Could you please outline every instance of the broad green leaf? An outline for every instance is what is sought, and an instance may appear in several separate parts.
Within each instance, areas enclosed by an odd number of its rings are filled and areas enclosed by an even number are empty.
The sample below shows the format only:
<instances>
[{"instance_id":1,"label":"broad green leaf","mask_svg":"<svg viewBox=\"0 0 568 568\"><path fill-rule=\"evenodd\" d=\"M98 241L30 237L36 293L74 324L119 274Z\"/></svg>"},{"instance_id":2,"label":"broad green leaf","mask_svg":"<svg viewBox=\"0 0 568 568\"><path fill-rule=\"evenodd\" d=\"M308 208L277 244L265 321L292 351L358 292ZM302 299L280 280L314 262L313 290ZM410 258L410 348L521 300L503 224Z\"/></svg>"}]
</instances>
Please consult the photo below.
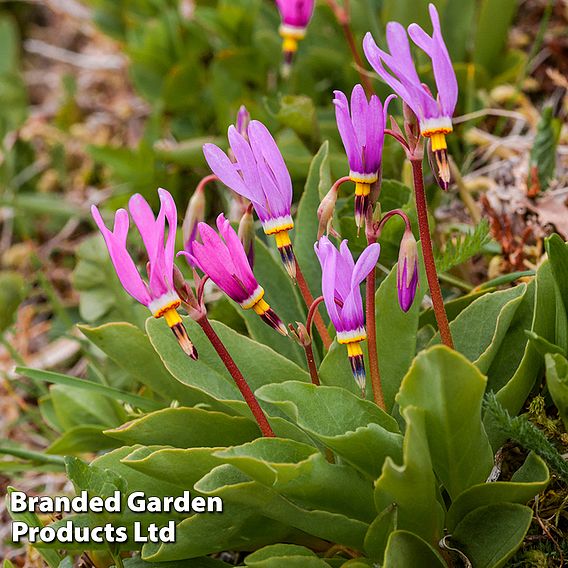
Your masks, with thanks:
<instances>
[{"instance_id":1,"label":"broad green leaf","mask_svg":"<svg viewBox=\"0 0 568 568\"><path fill-rule=\"evenodd\" d=\"M416 358L410 370L404 379L396 399L403 413L407 407L414 406L424 411L426 433L434 470L452 499L473 485L485 481L493 465L493 454L481 421L481 405L487 379L462 355L443 346L435 346L419 354Z\"/></svg>"},{"instance_id":2,"label":"broad green leaf","mask_svg":"<svg viewBox=\"0 0 568 568\"><path fill-rule=\"evenodd\" d=\"M162 396L168 401L176 400L185 405L192 406L203 401L194 390L188 388L169 373L158 355L154 350L146 334L137 327L129 323L119 322L117 323L109 323L98 327L78 326L82 333L117 364L135 379Z\"/></svg>"},{"instance_id":3,"label":"broad green leaf","mask_svg":"<svg viewBox=\"0 0 568 568\"><path fill-rule=\"evenodd\" d=\"M255 238L255 253L254 274L258 281L265 289L265 299L285 324L297 321L305 321L305 312L299 299L297 289L283 267L281 262L260 239ZM303 366L305 365L305 356L303 351L297 343L288 337L284 337L262 321L258 315L252 310L243 310L238 306L239 313L243 318L251 337L260 343L273 349L280 354ZM274 239L270 236L269 247L275 248Z\"/></svg>"},{"instance_id":4,"label":"broad green leaf","mask_svg":"<svg viewBox=\"0 0 568 568\"><path fill-rule=\"evenodd\" d=\"M146 561L166 562L198 557L226 550L248 550L264 546L275 541L288 540L295 531L289 527L279 522L258 514L253 508L242 505L237 505L224 501L224 508L222 514L197 514L185 519L176 525L176 543L146 543L142 549L142 558Z\"/></svg>"},{"instance_id":5,"label":"broad green leaf","mask_svg":"<svg viewBox=\"0 0 568 568\"><path fill-rule=\"evenodd\" d=\"M45 525L40 519L37 514L31 512L13 513L11 510L10 501L10 497L13 492L18 491L15 487L8 486L6 492L6 508L11 518L15 521L20 521L26 523L28 526L41 528ZM59 565L63 557L58 551L42 550L37 550L50 568L58 568Z\"/></svg>"},{"instance_id":6,"label":"broad green leaf","mask_svg":"<svg viewBox=\"0 0 568 568\"><path fill-rule=\"evenodd\" d=\"M402 437L398 432L398 425L394 419L382 411L372 402L364 400L341 388L321 386L290 381L282 384L268 385L258 390L257 397L274 405L311 436L338 454L347 462L363 473L375 479L380 473L384 460L388 455L399 462L401 455Z\"/></svg>"},{"instance_id":7,"label":"broad green leaf","mask_svg":"<svg viewBox=\"0 0 568 568\"><path fill-rule=\"evenodd\" d=\"M397 523L396 529L407 530L419 536L431 544L436 544L443 534L444 510L438 499L437 481L432 466L426 430L426 413L423 409L407 405L402 412L406 425L403 449L403 465L397 465L390 457L386 458L381 475L375 485L375 504L377 511L383 511L393 504L396 508Z\"/></svg>"},{"instance_id":8,"label":"broad green leaf","mask_svg":"<svg viewBox=\"0 0 568 568\"><path fill-rule=\"evenodd\" d=\"M126 423L115 429L107 430L106 434L121 441L125 444L164 445L180 448L238 445L251 440L259 436L260 432L256 423L246 417L232 416L223 413L196 408L183 408L169 408L154 412Z\"/></svg>"},{"instance_id":9,"label":"broad green leaf","mask_svg":"<svg viewBox=\"0 0 568 568\"><path fill-rule=\"evenodd\" d=\"M144 561L143 559L136 555L135 557L129 558L123 560L124 568L226 568L227 564L224 562L208 557L203 557L192 559L187 559L177 562L175 561L167 563L157 563Z\"/></svg>"},{"instance_id":10,"label":"broad green leaf","mask_svg":"<svg viewBox=\"0 0 568 568\"><path fill-rule=\"evenodd\" d=\"M528 341L521 361L515 373L503 388L498 391L497 398L500 404L514 416L519 412L531 391L543 365L543 357L534 346ZM546 261L539 267L535 280L535 307L531 330L538 335L549 341L554 342L555 328L555 313L557 309L556 303L555 286L550 263ZM493 432L490 417L484 423L493 447L498 448L503 441L502 436L497 432Z\"/></svg>"},{"instance_id":11,"label":"broad green leaf","mask_svg":"<svg viewBox=\"0 0 568 568\"><path fill-rule=\"evenodd\" d=\"M507 561L521 545L532 520L532 510L528 507L519 504L507 503L496 503L477 508L466 516L456 527L452 535L452 540L467 557L476 568L501 568Z\"/></svg>"},{"instance_id":12,"label":"broad green leaf","mask_svg":"<svg viewBox=\"0 0 568 568\"><path fill-rule=\"evenodd\" d=\"M564 306L568 306L568 247L558 234L553 234L545 240L545 245L555 282L559 289Z\"/></svg>"},{"instance_id":13,"label":"broad green leaf","mask_svg":"<svg viewBox=\"0 0 568 568\"><path fill-rule=\"evenodd\" d=\"M329 162L329 142L325 141L311 162L304 190L299 203L295 223L294 252L314 298L321 296L321 269L313 248L317 238L319 223L317 213L322 193L327 193L332 183Z\"/></svg>"},{"instance_id":14,"label":"broad green leaf","mask_svg":"<svg viewBox=\"0 0 568 568\"><path fill-rule=\"evenodd\" d=\"M560 120L554 117L553 107L548 105L543 108L532 147L530 153L529 170L532 183L538 182L537 188L542 191L547 191L550 181L555 177L557 154L557 146L561 128ZM537 179L533 179L533 168L536 169Z\"/></svg>"},{"instance_id":15,"label":"broad green leaf","mask_svg":"<svg viewBox=\"0 0 568 568\"><path fill-rule=\"evenodd\" d=\"M220 451L214 454L225 462L233 465L255 480L272 489L300 506L310 509L318 509L340 513L353 518L368 522L372 520L376 513L372 504L372 485L349 466L330 464L316 448L290 440L279 438L261 438L250 443Z\"/></svg>"},{"instance_id":16,"label":"broad green leaf","mask_svg":"<svg viewBox=\"0 0 568 568\"><path fill-rule=\"evenodd\" d=\"M544 490L548 484L550 479L548 468L543 460L535 454L531 453L520 468L513 475L511 481L504 481L490 482L476 485L463 492L452 504L447 515L446 524L449 531L453 531L457 524L468 514L479 507L496 503L517 503L523 505L529 501L538 493Z\"/></svg>"},{"instance_id":17,"label":"broad green leaf","mask_svg":"<svg viewBox=\"0 0 568 568\"><path fill-rule=\"evenodd\" d=\"M525 292L526 287L524 284L507 290L485 294L473 302L467 307L449 324L456 349L477 365L481 372L486 373L506 333Z\"/></svg>"},{"instance_id":18,"label":"broad green leaf","mask_svg":"<svg viewBox=\"0 0 568 568\"><path fill-rule=\"evenodd\" d=\"M164 471L168 471L168 482L182 489L192 489L195 483L217 466L223 464L223 460L214 455L216 451L224 449L220 447L179 449L169 448L152 449L145 447L139 447L121 459L121 463L143 474L161 482L164 477Z\"/></svg>"},{"instance_id":19,"label":"broad green leaf","mask_svg":"<svg viewBox=\"0 0 568 568\"><path fill-rule=\"evenodd\" d=\"M65 455L73 455L86 452L94 452L118 447L119 443L103 434L104 426L88 425L78 425L66 431L51 444L45 451L50 454Z\"/></svg>"},{"instance_id":20,"label":"broad green leaf","mask_svg":"<svg viewBox=\"0 0 568 568\"><path fill-rule=\"evenodd\" d=\"M225 504L232 503L245 507L253 507L259 513L312 535L320 538L362 550L364 536L368 528L368 524L344 515L323 510L313 510L302 507L283 497L272 489L253 480L233 466L227 464L218 467L195 484L195 489L204 495L213 495L221 497Z\"/></svg>"},{"instance_id":21,"label":"broad green leaf","mask_svg":"<svg viewBox=\"0 0 568 568\"><path fill-rule=\"evenodd\" d=\"M388 540L383 568L414 568L420 566L420 568L445 568L446 564L436 550L425 541L415 534L407 531L397 530L391 534Z\"/></svg>"},{"instance_id":22,"label":"broad green leaf","mask_svg":"<svg viewBox=\"0 0 568 568\"><path fill-rule=\"evenodd\" d=\"M249 415L249 411L230 375L198 324L186 316L183 321L200 357L196 362L188 358L183 352L165 323L150 317L147 322L147 329L150 340L167 368L174 377L185 384L200 391L219 401L233 413ZM267 383L276 383L291 379L309 382L309 375L294 363L271 349L237 333L219 322L211 322L213 327L218 334L253 391Z\"/></svg>"},{"instance_id":23,"label":"broad green leaf","mask_svg":"<svg viewBox=\"0 0 568 568\"><path fill-rule=\"evenodd\" d=\"M128 403L145 410L155 410L163 406L154 401L137 395L122 391L118 389L90 381L69 376L63 374L24 367L17 367L15 372L28 377L37 380L64 386L73 387L94 393L100 393L112 399L119 400Z\"/></svg>"},{"instance_id":24,"label":"broad green leaf","mask_svg":"<svg viewBox=\"0 0 568 568\"><path fill-rule=\"evenodd\" d=\"M120 475L109 469L104 469L92 464L88 464L80 459L75 457L67 457L65 461L67 475L74 485L77 492L84 490L88 492L90 496L98 496L105 498L113 496L115 491L120 491L122 495L126 493L127 485L125 481Z\"/></svg>"},{"instance_id":25,"label":"broad green leaf","mask_svg":"<svg viewBox=\"0 0 568 568\"><path fill-rule=\"evenodd\" d=\"M420 264L420 285L413 303L406 314L400 307L398 300L397 277L397 267L393 266L390 273L382 282L375 295L375 307L377 348L381 381L387 410L391 410L402 380L409 368L416 353L419 315L423 292L428 287L422 261ZM418 252L421 256L420 243Z\"/></svg>"},{"instance_id":26,"label":"broad green leaf","mask_svg":"<svg viewBox=\"0 0 568 568\"><path fill-rule=\"evenodd\" d=\"M546 383L551 396L558 410L558 414L562 419L566 428L568 428L568 361L563 355L557 354L548 354L545 356L546 370Z\"/></svg>"},{"instance_id":27,"label":"broad green leaf","mask_svg":"<svg viewBox=\"0 0 568 568\"><path fill-rule=\"evenodd\" d=\"M397 526L397 505L393 503L379 513L370 526L365 537L364 545L366 554L373 560L381 564L383 563L384 555L389 537L392 532L396 530Z\"/></svg>"},{"instance_id":28,"label":"broad green leaf","mask_svg":"<svg viewBox=\"0 0 568 568\"><path fill-rule=\"evenodd\" d=\"M474 291L454 299L449 300L444 303L448 320L451 322L466 308L473 302L486 293L492 290L480 290L478 291ZM435 314L432 307L421 312L420 317L419 324L420 328L426 325L436 326L436 321Z\"/></svg>"},{"instance_id":29,"label":"broad green leaf","mask_svg":"<svg viewBox=\"0 0 568 568\"><path fill-rule=\"evenodd\" d=\"M284 565L299 568L329 568L329 564L320 558L311 550L302 546L287 544L277 544L264 547L252 553L245 558L245 565L252 568L278 568Z\"/></svg>"}]
</instances>

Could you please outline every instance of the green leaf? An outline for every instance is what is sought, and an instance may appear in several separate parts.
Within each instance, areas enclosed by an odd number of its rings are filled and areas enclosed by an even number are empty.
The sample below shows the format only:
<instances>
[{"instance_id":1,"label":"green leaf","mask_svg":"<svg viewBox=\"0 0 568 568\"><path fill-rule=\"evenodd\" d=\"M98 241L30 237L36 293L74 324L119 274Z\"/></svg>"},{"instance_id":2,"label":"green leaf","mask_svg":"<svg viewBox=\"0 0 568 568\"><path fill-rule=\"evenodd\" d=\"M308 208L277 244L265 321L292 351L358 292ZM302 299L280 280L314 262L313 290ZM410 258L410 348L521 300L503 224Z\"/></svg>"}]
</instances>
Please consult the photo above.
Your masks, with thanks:
<instances>
[{"instance_id":1,"label":"green leaf","mask_svg":"<svg viewBox=\"0 0 568 568\"><path fill-rule=\"evenodd\" d=\"M163 321L150 317L147 322L148 337L168 370L174 377L188 386L204 393L223 405L222 410L249 416L250 412L233 380L216 352L197 323L188 317L183 317L184 324L199 354L199 359L195 361L188 358L180 348L174 336ZM310 376L296 364L271 349L237 333L220 322L212 321L212 326L231 355L253 391L267 383L276 383L291 379L308 382Z\"/></svg>"},{"instance_id":2,"label":"green leaf","mask_svg":"<svg viewBox=\"0 0 568 568\"><path fill-rule=\"evenodd\" d=\"M456 350L464 355L471 361L475 363L482 372L486 373L495 357L497 351L503 340L521 302L526 289L525 284L505 290L486 294L474 301L467 307L450 323L450 327Z\"/></svg>"},{"instance_id":3,"label":"green leaf","mask_svg":"<svg viewBox=\"0 0 568 568\"><path fill-rule=\"evenodd\" d=\"M460 495L452 504L448 512L446 523L447 527L450 532L454 530L457 524L468 514L479 507L496 503L517 503L523 505L529 501L537 494L544 490L548 484L550 479L548 469L544 461L534 453L530 453L524 463L513 475L511 481L500 481L483 483L471 487Z\"/></svg>"},{"instance_id":4,"label":"green leaf","mask_svg":"<svg viewBox=\"0 0 568 568\"><path fill-rule=\"evenodd\" d=\"M532 520L532 510L528 507L519 504L507 503L496 503L482 507L479 507L467 515L456 527L452 535L452 539L476 568L497 568L504 566L506 562L521 545Z\"/></svg>"},{"instance_id":5,"label":"green leaf","mask_svg":"<svg viewBox=\"0 0 568 568\"><path fill-rule=\"evenodd\" d=\"M528 341L521 361L515 373L503 388L498 391L497 396L498 401L513 415L517 414L524 404L534 385L543 365L543 358L532 343ZM549 341L554 342L556 305L555 286L550 262L544 261L538 269L535 281L535 305L531 331ZM502 435L493 432L490 416L485 421L485 426L494 448L498 448L503 442Z\"/></svg>"},{"instance_id":6,"label":"green leaf","mask_svg":"<svg viewBox=\"0 0 568 568\"><path fill-rule=\"evenodd\" d=\"M558 286L564 306L568 306L568 247L558 234L553 234L545 240L545 246L556 285Z\"/></svg>"},{"instance_id":7,"label":"green leaf","mask_svg":"<svg viewBox=\"0 0 568 568\"><path fill-rule=\"evenodd\" d=\"M321 296L321 269L314 251L314 243L316 242L319 224L317 214L322 191L325 195L332 184L329 161L329 142L325 141L311 162L304 190L299 203L295 223L294 252L314 298Z\"/></svg>"},{"instance_id":8,"label":"green leaf","mask_svg":"<svg viewBox=\"0 0 568 568\"><path fill-rule=\"evenodd\" d=\"M472 257L480 252L490 239L489 230L489 225L486 219L482 219L471 231L451 238L447 241L443 251L435 257L437 272L446 272L452 268L467 261Z\"/></svg>"},{"instance_id":9,"label":"green leaf","mask_svg":"<svg viewBox=\"0 0 568 568\"><path fill-rule=\"evenodd\" d=\"M82 333L93 343L106 354L121 368L128 372L130 376L160 395L167 401L176 400L184 405L191 406L203 402L203 398L196 395L195 391L187 387L170 374L153 348L146 334L137 327L129 323L120 322L118 323L109 323L98 327L78 326Z\"/></svg>"},{"instance_id":10,"label":"green leaf","mask_svg":"<svg viewBox=\"0 0 568 568\"><path fill-rule=\"evenodd\" d=\"M18 490L8 485L6 497L6 508L14 521L20 521L26 523L28 526L42 528L44 525L36 513L30 512L14 513L11 509L10 502L11 494ZM64 557L58 551L41 550L37 550L50 568L57 568Z\"/></svg>"},{"instance_id":11,"label":"green leaf","mask_svg":"<svg viewBox=\"0 0 568 568\"><path fill-rule=\"evenodd\" d=\"M47 454L68 455L72 455L85 452L94 452L118 447L119 443L104 435L104 426L86 425L79 425L68 430L59 437L45 450Z\"/></svg>"},{"instance_id":12,"label":"green leaf","mask_svg":"<svg viewBox=\"0 0 568 568\"><path fill-rule=\"evenodd\" d=\"M329 568L329 564L317 557L315 553L309 549L302 546L287 544L276 544L264 547L252 553L245 558L245 565L254 568L278 568L284 565L299 568Z\"/></svg>"},{"instance_id":13,"label":"green leaf","mask_svg":"<svg viewBox=\"0 0 568 568\"><path fill-rule=\"evenodd\" d=\"M366 534L364 543L365 551L370 558L380 564L384 563L384 555L389 537L393 531L397 529L397 505L393 503L379 513L375 519L371 524Z\"/></svg>"},{"instance_id":14,"label":"green leaf","mask_svg":"<svg viewBox=\"0 0 568 568\"><path fill-rule=\"evenodd\" d=\"M381 475L375 485L375 504L378 511L383 511L393 504L397 512L397 529L406 530L415 534L432 544L436 544L442 535L444 524L444 510L438 499L437 481L433 471L426 430L426 413L423 409L407 405L402 412L406 425L403 449L403 465L397 465L390 457L386 458Z\"/></svg>"},{"instance_id":15,"label":"green leaf","mask_svg":"<svg viewBox=\"0 0 568 568\"><path fill-rule=\"evenodd\" d=\"M390 535L385 553L385 561L382 568L414 568L418 566L421 568L445 568L446 565L439 554L426 542L418 536L410 532L401 530L397 530Z\"/></svg>"},{"instance_id":16,"label":"green leaf","mask_svg":"<svg viewBox=\"0 0 568 568\"><path fill-rule=\"evenodd\" d=\"M226 143L224 138L207 136L194 138L187 140L183 140L178 143L168 139L155 141L153 147L156 157L160 160L186 167L193 168L200 168L206 165L203 153L203 144L210 143L221 146Z\"/></svg>"},{"instance_id":17,"label":"green leaf","mask_svg":"<svg viewBox=\"0 0 568 568\"><path fill-rule=\"evenodd\" d=\"M416 358L410 370L404 379L396 399L403 413L405 408L414 405L425 412L425 427L434 470L452 499L473 485L485 481L493 466L493 454L481 421L481 405L486 383L485 377L462 355L443 346L435 346L419 354Z\"/></svg>"},{"instance_id":18,"label":"green leaf","mask_svg":"<svg viewBox=\"0 0 568 568\"><path fill-rule=\"evenodd\" d=\"M192 559L187 559L177 562L176 561L165 563L161 563L147 562L138 556L128 558L123 560L124 568L226 568L227 564L224 562L208 557L203 557Z\"/></svg>"},{"instance_id":19,"label":"green leaf","mask_svg":"<svg viewBox=\"0 0 568 568\"><path fill-rule=\"evenodd\" d=\"M330 464L318 450L312 446L280 438L260 438L250 443L220 451L215 454L225 462L233 465L255 480L272 489L303 508L324 510L338 513L370 523L376 513L372 503L372 487L370 482L362 477L349 466L334 464ZM325 493L320 489L326 487Z\"/></svg>"},{"instance_id":20,"label":"green leaf","mask_svg":"<svg viewBox=\"0 0 568 568\"><path fill-rule=\"evenodd\" d=\"M543 191L547 190L550 182L555 176L557 153L557 148L560 132L560 121L554 118L553 110L552 106L547 105L543 109L537 128L537 132L530 152L529 167L529 176L533 184L536 180L532 179L533 173L533 168L536 168L538 180L538 188Z\"/></svg>"},{"instance_id":21,"label":"green leaf","mask_svg":"<svg viewBox=\"0 0 568 568\"><path fill-rule=\"evenodd\" d=\"M113 399L117 399L145 410L155 410L163 406L152 400L111 387L90 381L58 373L23 367L17 367L15 372L35 380L71 387L101 394Z\"/></svg>"},{"instance_id":22,"label":"green leaf","mask_svg":"<svg viewBox=\"0 0 568 568\"><path fill-rule=\"evenodd\" d=\"M375 295L375 308L377 347L380 373L386 407L389 412L393 408L395 397L404 376L408 370L416 353L419 317L423 291L427 289L426 278L422 262L420 262L420 287L417 291L413 304L406 313L401 309L398 300L397 277L397 266L393 267L389 274L382 282ZM421 248L419 243L418 255L421 256Z\"/></svg>"},{"instance_id":23,"label":"green leaf","mask_svg":"<svg viewBox=\"0 0 568 568\"><path fill-rule=\"evenodd\" d=\"M319 386L291 381L285 383L268 385L258 390L256 394L259 399L273 404L308 434L338 454L347 462L363 473L375 479L379 474L386 457L390 456L398 461L401 456L402 438L398 432L398 425L394 419L382 411L372 402L361 399L346 390L335 387Z\"/></svg>"},{"instance_id":24,"label":"green leaf","mask_svg":"<svg viewBox=\"0 0 568 568\"><path fill-rule=\"evenodd\" d=\"M0 274L0 334L12 325L18 307L25 297L26 293L26 286L23 277L18 273L14 272L2 271Z\"/></svg>"},{"instance_id":25,"label":"green leaf","mask_svg":"<svg viewBox=\"0 0 568 568\"><path fill-rule=\"evenodd\" d=\"M258 437L260 433L256 423L246 418L198 408L167 408L144 416L126 423L115 429L107 430L106 434L127 444L160 445L167 445L180 448L238 445Z\"/></svg>"},{"instance_id":26,"label":"green leaf","mask_svg":"<svg viewBox=\"0 0 568 568\"><path fill-rule=\"evenodd\" d=\"M227 464L218 467L199 481L195 486L196 490L206 495L215 495L221 497L225 504L230 503L237 504L242 507L254 507L257 512L278 521L317 537L362 550L364 536L368 528L368 524L344 515L323 510L314 510L302 507L283 497L272 489L253 480L233 466Z\"/></svg>"},{"instance_id":27,"label":"green leaf","mask_svg":"<svg viewBox=\"0 0 568 568\"><path fill-rule=\"evenodd\" d=\"M568 429L568 361L563 355L557 354L547 354L545 357L546 371L546 383L551 396L558 410L559 415L563 421L566 429Z\"/></svg>"}]
</instances>

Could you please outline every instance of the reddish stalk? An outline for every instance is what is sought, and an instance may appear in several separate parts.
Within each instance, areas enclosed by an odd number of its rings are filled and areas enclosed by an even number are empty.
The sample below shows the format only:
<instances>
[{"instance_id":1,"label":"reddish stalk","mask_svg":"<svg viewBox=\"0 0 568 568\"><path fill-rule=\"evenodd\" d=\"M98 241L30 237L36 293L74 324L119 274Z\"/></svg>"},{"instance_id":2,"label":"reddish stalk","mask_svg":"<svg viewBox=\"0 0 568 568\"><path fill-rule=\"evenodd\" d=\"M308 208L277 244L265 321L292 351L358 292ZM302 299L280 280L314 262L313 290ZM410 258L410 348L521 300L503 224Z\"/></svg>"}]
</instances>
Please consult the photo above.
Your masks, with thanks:
<instances>
[{"instance_id":1,"label":"reddish stalk","mask_svg":"<svg viewBox=\"0 0 568 568\"><path fill-rule=\"evenodd\" d=\"M318 296L312 303L309 308L306 321L306 328L310 341L307 345L304 345L308 367L313 384L319 386L320 382L317 368L315 362L311 341L312 335L312 327L315 315L317 314L317 308L324 300L323 296Z\"/></svg>"},{"instance_id":2,"label":"reddish stalk","mask_svg":"<svg viewBox=\"0 0 568 568\"><path fill-rule=\"evenodd\" d=\"M301 294L308 309L312 306L314 299L297 261L296 259L296 278ZM314 321L316 328L326 350L330 348L332 341L324 322L320 314L316 312L314 315Z\"/></svg>"},{"instance_id":3,"label":"reddish stalk","mask_svg":"<svg viewBox=\"0 0 568 568\"><path fill-rule=\"evenodd\" d=\"M343 6L341 6L334 0L326 0L334 14L338 23L342 28L346 40L354 61L356 69L367 96L374 94L374 90L368 76L364 73L364 65L361 57L358 51L351 27L350 18L350 13L349 0L343 0Z\"/></svg>"},{"instance_id":4,"label":"reddish stalk","mask_svg":"<svg viewBox=\"0 0 568 568\"><path fill-rule=\"evenodd\" d=\"M196 188L195 191L199 191L203 190L208 183L215 181L219 181L219 178L215 175L214 174L210 174L201 179Z\"/></svg>"},{"instance_id":5,"label":"reddish stalk","mask_svg":"<svg viewBox=\"0 0 568 568\"><path fill-rule=\"evenodd\" d=\"M439 283L433 252L430 234L426 199L424 185L421 159L410 158L412 169L419 229L425 268L426 273L436 319L442 342L453 350L454 347L452 338Z\"/></svg>"},{"instance_id":6,"label":"reddish stalk","mask_svg":"<svg viewBox=\"0 0 568 568\"><path fill-rule=\"evenodd\" d=\"M379 367L377 346L376 329L375 306L376 268L373 267L366 280L366 321L369 364L369 371L373 393L374 401L382 410L386 411L385 403Z\"/></svg>"},{"instance_id":7,"label":"reddish stalk","mask_svg":"<svg viewBox=\"0 0 568 568\"><path fill-rule=\"evenodd\" d=\"M211 325L207 317L204 316L196 320L201 327L219 356L226 368L228 370L246 402L258 424L264 437L274 437L275 435L263 411L248 384L231 356L221 340Z\"/></svg>"}]
</instances>

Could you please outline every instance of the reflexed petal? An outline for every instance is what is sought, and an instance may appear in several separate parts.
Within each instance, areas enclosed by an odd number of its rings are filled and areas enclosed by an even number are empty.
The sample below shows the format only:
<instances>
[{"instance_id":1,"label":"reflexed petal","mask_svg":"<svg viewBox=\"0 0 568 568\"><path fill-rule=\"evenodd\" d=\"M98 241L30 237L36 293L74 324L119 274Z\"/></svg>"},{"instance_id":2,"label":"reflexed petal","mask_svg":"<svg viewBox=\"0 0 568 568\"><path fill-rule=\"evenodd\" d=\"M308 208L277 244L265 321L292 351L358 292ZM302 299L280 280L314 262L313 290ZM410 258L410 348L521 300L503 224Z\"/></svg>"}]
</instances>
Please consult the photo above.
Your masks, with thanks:
<instances>
[{"instance_id":1,"label":"reflexed petal","mask_svg":"<svg viewBox=\"0 0 568 568\"><path fill-rule=\"evenodd\" d=\"M133 220L141 236L146 249L149 261L153 263L158 244L160 241L160 237L153 211L143 196L137 193L132 196L129 201L128 207ZM163 232L161 236L163 241Z\"/></svg>"},{"instance_id":2,"label":"reflexed petal","mask_svg":"<svg viewBox=\"0 0 568 568\"><path fill-rule=\"evenodd\" d=\"M164 266L166 281L170 288L173 289L173 267L175 252L175 243L177 228L177 211L174 199L168 191L159 187L158 192L161 202L161 209L163 209L168 223L168 233L164 251L164 258L165 266Z\"/></svg>"},{"instance_id":3,"label":"reflexed petal","mask_svg":"<svg viewBox=\"0 0 568 568\"><path fill-rule=\"evenodd\" d=\"M262 193L257 167L253 153L249 144L237 131L234 126L230 126L228 130L228 137L230 145L235 157L243 178L244 184L247 189L255 198L255 200L262 202L264 197Z\"/></svg>"},{"instance_id":4,"label":"reflexed petal","mask_svg":"<svg viewBox=\"0 0 568 568\"><path fill-rule=\"evenodd\" d=\"M352 89L350 110L351 112L351 119L357 139L360 152L368 143L367 129L370 124L368 113L368 104L366 95L363 88L359 83Z\"/></svg>"},{"instance_id":5,"label":"reflexed petal","mask_svg":"<svg viewBox=\"0 0 568 568\"><path fill-rule=\"evenodd\" d=\"M348 102L346 96L340 91L334 91L335 97L333 101L335 108L336 119L337 125L348 159L350 169L361 173L363 169L361 150L349 112Z\"/></svg>"},{"instance_id":6,"label":"reflexed petal","mask_svg":"<svg viewBox=\"0 0 568 568\"><path fill-rule=\"evenodd\" d=\"M258 121L254 120L249 124L248 133L254 155L257 163L260 163L262 157L274 175L276 185L283 200L291 205L293 194L291 178L281 153L274 139L264 124ZM271 196L267 195L269 203Z\"/></svg>"},{"instance_id":7,"label":"reflexed petal","mask_svg":"<svg viewBox=\"0 0 568 568\"><path fill-rule=\"evenodd\" d=\"M92 205L91 212L93 217L104 238L112 262L118 277L125 290L129 294L142 304L147 306L151 301L148 290L139 273L126 248L126 237L129 224L127 211L121 208L115 213L114 233L107 228L96 206Z\"/></svg>"},{"instance_id":8,"label":"reflexed petal","mask_svg":"<svg viewBox=\"0 0 568 568\"><path fill-rule=\"evenodd\" d=\"M243 179L239 173L237 168L234 163L230 161L227 155L220 148L213 144L208 143L203 146L203 152L206 160L210 168L217 177L227 186L237 193L253 201L255 199L251 190L245 186Z\"/></svg>"},{"instance_id":9,"label":"reflexed petal","mask_svg":"<svg viewBox=\"0 0 568 568\"><path fill-rule=\"evenodd\" d=\"M358 287L377 264L380 253L380 245L377 243L372 243L364 249L356 263L352 274L351 285L353 288Z\"/></svg>"}]
</instances>

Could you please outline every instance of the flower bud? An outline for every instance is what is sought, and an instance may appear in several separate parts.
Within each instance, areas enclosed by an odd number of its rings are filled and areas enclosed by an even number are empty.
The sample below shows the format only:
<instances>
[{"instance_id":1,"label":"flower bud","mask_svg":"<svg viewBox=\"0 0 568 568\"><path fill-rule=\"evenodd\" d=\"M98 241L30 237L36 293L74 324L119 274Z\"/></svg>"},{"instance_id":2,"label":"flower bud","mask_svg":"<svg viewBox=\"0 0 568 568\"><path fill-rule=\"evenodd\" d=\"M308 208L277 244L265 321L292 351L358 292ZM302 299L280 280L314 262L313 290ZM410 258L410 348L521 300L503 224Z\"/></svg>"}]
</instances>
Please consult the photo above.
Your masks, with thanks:
<instances>
[{"instance_id":1,"label":"flower bud","mask_svg":"<svg viewBox=\"0 0 568 568\"><path fill-rule=\"evenodd\" d=\"M198 223L204 221L205 209L205 196L204 187L199 185L190 199L188 205L182 227L182 231L185 251L191 254L193 253L193 244L197 237L197 231Z\"/></svg>"},{"instance_id":2,"label":"flower bud","mask_svg":"<svg viewBox=\"0 0 568 568\"><path fill-rule=\"evenodd\" d=\"M292 336L300 346L309 346L312 342L310 335L307 330L307 329L303 323L296 321L297 327L296 329L292 324L288 326L290 330Z\"/></svg>"},{"instance_id":3,"label":"flower bud","mask_svg":"<svg viewBox=\"0 0 568 568\"><path fill-rule=\"evenodd\" d=\"M317 213L319 223L317 237L317 241L322 237L324 233L328 234L333 230L332 225L334 212L337 199L337 187L334 185L323 198L318 208Z\"/></svg>"},{"instance_id":4,"label":"flower bud","mask_svg":"<svg viewBox=\"0 0 568 568\"><path fill-rule=\"evenodd\" d=\"M245 106L242 104L237 113L236 128L237 132L243 136L248 141L248 137L247 130L251 119L250 114Z\"/></svg>"},{"instance_id":5,"label":"flower bud","mask_svg":"<svg viewBox=\"0 0 568 568\"><path fill-rule=\"evenodd\" d=\"M252 213L252 204L249 204L241 218L238 228L238 236L242 244L251 268L254 266L254 241L255 237L254 224L254 219Z\"/></svg>"},{"instance_id":6,"label":"flower bud","mask_svg":"<svg viewBox=\"0 0 568 568\"><path fill-rule=\"evenodd\" d=\"M397 284L399 304L402 310L405 312L409 310L414 300L418 283L418 264L417 243L411 230L407 228L401 240L397 268Z\"/></svg>"}]
</instances>

